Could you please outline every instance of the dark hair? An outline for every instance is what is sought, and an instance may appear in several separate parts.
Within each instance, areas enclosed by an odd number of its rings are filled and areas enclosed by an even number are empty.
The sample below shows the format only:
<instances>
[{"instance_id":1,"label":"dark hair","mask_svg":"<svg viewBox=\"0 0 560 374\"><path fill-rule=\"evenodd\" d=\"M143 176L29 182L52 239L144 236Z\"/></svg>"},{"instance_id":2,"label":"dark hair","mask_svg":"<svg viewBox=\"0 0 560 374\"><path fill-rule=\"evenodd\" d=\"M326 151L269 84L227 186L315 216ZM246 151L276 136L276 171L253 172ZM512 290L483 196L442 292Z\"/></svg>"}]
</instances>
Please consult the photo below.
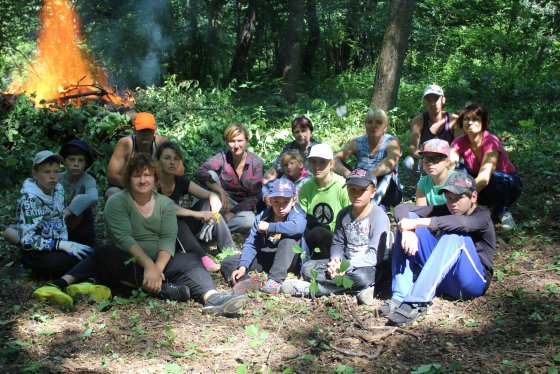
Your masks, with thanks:
<instances>
[{"instance_id":1,"label":"dark hair","mask_svg":"<svg viewBox=\"0 0 560 374\"><path fill-rule=\"evenodd\" d=\"M296 160L303 163L304 161L302 156L299 151L295 150L288 150L281 155L280 160L280 164L282 165L287 161Z\"/></svg>"},{"instance_id":2,"label":"dark hair","mask_svg":"<svg viewBox=\"0 0 560 374\"><path fill-rule=\"evenodd\" d=\"M167 141L165 141L157 147L156 154L156 159L159 160L162 154L165 149L170 149L174 151L179 158L183 161L183 158L181 150L178 144L173 142Z\"/></svg>"},{"instance_id":3,"label":"dark hair","mask_svg":"<svg viewBox=\"0 0 560 374\"><path fill-rule=\"evenodd\" d=\"M482 130L487 130L489 126L490 122L490 117L486 109L482 106L478 104L474 103L468 103L460 110L459 115L458 122L461 128L463 128L463 120L466 115L475 115L480 117L482 121Z\"/></svg>"},{"instance_id":4,"label":"dark hair","mask_svg":"<svg viewBox=\"0 0 560 374\"><path fill-rule=\"evenodd\" d=\"M138 153L129 159L124 169L124 187L128 189L130 186L130 180L132 176L136 173L140 173L147 169L154 174L155 180L155 184L157 184L159 179L158 177L159 169L158 164L150 156L143 153Z\"/></svg>"},{"instance_id":5,"label":"dark hair","mask_svg":"<svg viewBox=\"0 0 560 374\"><path fill-rule=\"evenodd\" d=\"M305 128L309 128L310 131L313 132L313 125L310 119L303 115L297 117L293 120L291 124L292 132L296 126L301 126Z\"/></svg>"}]
</instances>

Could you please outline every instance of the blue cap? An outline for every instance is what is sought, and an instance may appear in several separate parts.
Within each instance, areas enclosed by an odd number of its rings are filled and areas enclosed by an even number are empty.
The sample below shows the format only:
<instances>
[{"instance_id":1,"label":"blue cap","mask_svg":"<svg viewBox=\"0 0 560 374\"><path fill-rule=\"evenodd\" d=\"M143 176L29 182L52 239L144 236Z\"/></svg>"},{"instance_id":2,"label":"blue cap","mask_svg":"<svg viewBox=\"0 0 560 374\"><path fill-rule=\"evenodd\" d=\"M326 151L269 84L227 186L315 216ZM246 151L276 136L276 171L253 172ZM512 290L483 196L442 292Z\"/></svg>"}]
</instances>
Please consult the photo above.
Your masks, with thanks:
<instances>
[{"instance_id":1,"label":"blue cap","mask_svg":"<svg viewBox=\"0 0 560 374\"><path fill-rule=\"evenodd\" d=\"M296 189L293 183L288 179L284 178L280 178L273 181L271 187L270 187L268 196L271 198L274 197L291 197L295 195Z\"/></svg>"}]
</instances>

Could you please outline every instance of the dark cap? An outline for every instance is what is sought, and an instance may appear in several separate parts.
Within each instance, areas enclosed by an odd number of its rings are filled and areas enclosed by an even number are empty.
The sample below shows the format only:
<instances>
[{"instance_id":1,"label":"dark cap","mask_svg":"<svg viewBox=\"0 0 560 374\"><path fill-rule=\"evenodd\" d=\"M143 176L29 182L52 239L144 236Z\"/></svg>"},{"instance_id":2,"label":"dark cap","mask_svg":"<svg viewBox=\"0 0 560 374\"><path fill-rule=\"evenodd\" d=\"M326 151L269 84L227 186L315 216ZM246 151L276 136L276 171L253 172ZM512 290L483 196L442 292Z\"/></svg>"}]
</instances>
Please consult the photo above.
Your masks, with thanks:
<instances>
[{"instance_id":1,"label":"dark cap","mask_svg":"<svg viewBox=\"0 0 560 374\"><path fill-rule=\"evenodd\" d=\"M456 172L448 177L448 178L444 185L437 194L443 194L445 190L452 193L460 195L468 191L472 192L476 191L476 182L474 178L468 174L464 172Z\"/></svg>"},{"instance_id":2,"label":"dark cap","mask_svg":"<svg viewBox=\"0 0 560 374\"><path fill-rule=\"evenodd\" d=\"M354 169L349 175L346 179L344 186L350 184L357 185L362 187L366 187L372 184L375 188L377 180L375 176L372 172L368 170L358 169Z\"/></svg>"},{"instance_id":3,"label":"dark cap","mask_svg":"<svg viewBox=\"0 0 560 374\"><path fill-rule=\"evenodd\" d=\"M70 150L72 147L77 148L85 153L86 157L86 168L92 165L93 161L93 155L89 146L87 143L79 139L73 139L63 145L60 151L60 155L65 159L69 156Z\"/></svg>"},{"instance_id":4,"label":"dark cap","mask_svg":"<svg viewBox=\"0 0 560 374\"><path fill-rule=\"evenodd\" d=\"M291 197L295 195L296 189L293 183L289 179L285 178L280 178L273 181L269 191L268 197L272 198L273 197Z\"/></svg>"}]
</instances>

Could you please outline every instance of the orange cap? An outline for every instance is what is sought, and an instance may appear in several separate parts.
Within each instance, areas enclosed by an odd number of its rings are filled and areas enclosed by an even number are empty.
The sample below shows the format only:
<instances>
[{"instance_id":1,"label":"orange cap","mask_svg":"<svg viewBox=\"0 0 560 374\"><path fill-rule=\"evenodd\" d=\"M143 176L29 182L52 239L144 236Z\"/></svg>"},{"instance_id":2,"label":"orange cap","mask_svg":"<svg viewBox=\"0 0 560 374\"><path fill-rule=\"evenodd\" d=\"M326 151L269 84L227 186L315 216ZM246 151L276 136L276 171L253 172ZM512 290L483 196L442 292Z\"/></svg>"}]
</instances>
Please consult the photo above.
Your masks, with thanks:
<instances>
[{"instance_id":1,"label":"orange cap","mask_svg":"<svg viewBox=\"0 0 560 374\"><path fill-rule=\"evenodd\" d=\"M137 131L148 129L155 131L156 129L156 124L155 117L153 114L146 112L140 112L135 115L132 120L134 128Z\"/></svg>"}]
</instances>

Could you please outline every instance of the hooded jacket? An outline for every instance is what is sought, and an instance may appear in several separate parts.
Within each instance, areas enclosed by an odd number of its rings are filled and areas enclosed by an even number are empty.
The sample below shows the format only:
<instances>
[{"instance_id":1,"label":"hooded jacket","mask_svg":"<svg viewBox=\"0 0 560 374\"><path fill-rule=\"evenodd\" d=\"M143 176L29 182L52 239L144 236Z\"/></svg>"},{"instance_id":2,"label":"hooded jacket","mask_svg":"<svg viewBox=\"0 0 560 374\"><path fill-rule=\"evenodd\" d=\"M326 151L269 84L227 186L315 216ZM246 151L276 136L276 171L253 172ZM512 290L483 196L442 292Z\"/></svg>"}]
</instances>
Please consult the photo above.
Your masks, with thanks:
<instances>
[{"instance_id":1,"label":"hooded jacket","mask_svg":"<svg viewBox=\"0 0 560 374\"><path fill-rule=\"evenodd\" d=\"M67 227L64 218L64 190L61 184L57 183L52 195L45 194L37 185L33 178L29 178L24 181L21 191L21 196L18 203L18 216L22 248L25 250L34 250L51 251L57 247L58 240L68 240L68 236Z\"/></svg>"}]
</instances>

